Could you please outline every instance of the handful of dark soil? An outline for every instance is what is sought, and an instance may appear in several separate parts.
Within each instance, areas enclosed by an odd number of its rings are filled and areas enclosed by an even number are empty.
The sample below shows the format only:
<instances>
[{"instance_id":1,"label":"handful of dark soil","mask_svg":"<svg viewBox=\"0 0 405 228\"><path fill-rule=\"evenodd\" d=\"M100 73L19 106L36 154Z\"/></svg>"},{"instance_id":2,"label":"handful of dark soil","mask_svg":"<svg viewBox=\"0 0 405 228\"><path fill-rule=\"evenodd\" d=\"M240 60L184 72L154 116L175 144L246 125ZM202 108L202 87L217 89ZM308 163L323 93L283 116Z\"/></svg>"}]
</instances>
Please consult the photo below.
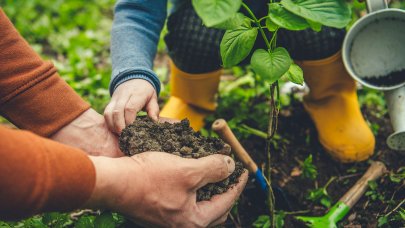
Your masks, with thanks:
<instances>
[{"instance_id":1,"label":"handful of dark soil","mask_svg":"<svg viewBox=\"0 0 405 228\"><path fill-rule=\"evenodd\" d=\"M189 121L185 119L178 123L160 123L153 121L147 117L136 118L134 123L126 127L122 132L119 141L120 148L125 154L129 156L148 151L160 151L169 153L186 158L199 158L214 154L221 154L230 155L230 147L220 139L212 137L203 137L198 132L194 132L190 126ZM243 172L243 166L241 162L236 162L235 171L229 177L222 181L217 183L207 185L197 191L197 201L208 200L214 195L224 193L234 184L238 182L238 179Z\"/></svg>"}]
</instances>

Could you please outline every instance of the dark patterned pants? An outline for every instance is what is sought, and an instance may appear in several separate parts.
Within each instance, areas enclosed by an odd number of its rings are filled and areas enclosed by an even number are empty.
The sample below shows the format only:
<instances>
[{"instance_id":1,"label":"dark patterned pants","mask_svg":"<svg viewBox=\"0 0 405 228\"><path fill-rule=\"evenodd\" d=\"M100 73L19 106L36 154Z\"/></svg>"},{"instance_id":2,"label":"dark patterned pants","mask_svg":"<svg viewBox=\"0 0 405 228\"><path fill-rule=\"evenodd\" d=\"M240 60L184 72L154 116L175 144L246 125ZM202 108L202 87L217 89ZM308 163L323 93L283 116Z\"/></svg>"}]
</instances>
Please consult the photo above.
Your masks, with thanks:
<instances>
[{"instance_id":1,"label":"dark patterned pants","mask_svg":"<svg viewBox=\"0 0 405 228\"><path fill-rule=\"evenodd\" d=\"M180 7L176 12L169 16L167 24L168 30L165 40L171 58L178 68L189 73L205 73L220 69L222 63L219 48L224 31L205 27L189 2ZM345 34L345 29L338 29L323 26L321 32L316 32L310 29L299 31L288 31L281 28L278 32L277 42L278 46L285 47L289 52L292 58L296 60L315 60L328 57L340 50ZM264 16L267 12L267 0L244 0L258 17ZM262 38L259 34L254 49L266 47ZM251 60L249 55L241 64L247 64Z\"/></svg>"}]
</instances>

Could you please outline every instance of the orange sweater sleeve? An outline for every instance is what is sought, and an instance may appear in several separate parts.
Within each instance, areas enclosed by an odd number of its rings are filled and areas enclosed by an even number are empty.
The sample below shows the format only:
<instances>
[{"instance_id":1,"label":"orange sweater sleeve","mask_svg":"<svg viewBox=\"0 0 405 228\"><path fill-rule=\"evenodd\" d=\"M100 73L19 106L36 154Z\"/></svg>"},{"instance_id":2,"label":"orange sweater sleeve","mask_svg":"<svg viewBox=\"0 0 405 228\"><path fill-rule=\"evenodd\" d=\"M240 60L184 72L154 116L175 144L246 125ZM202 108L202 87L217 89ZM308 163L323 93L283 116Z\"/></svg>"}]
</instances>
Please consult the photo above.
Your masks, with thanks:
<instances>
[{"instance_id":1,"label":"orange sweater sleeve","mask_svg":"<svg viewBox=\"0 0 405 228\"><path fill-rule=\"evenodd\" d=\"M8 128L0 126L0 219L19 219L42 212L53 211L66 211L78 208L84 204L90 197L95 185L95 169L92 163L85 153L78 149L64 145L55 142L38 136L26 131L8 129Z\"/></svg>"},{"instance_id":2,"label":"orange sweater sleeve","mask_svg":"<svg viewBox=\"0 0 405 228\"><path fill-rule=\"evenodd\" d=\"M78 96L57 73L55 68L52 63L43 61L33 50L25 40L19 34L0 7L0 115L4 116L18 127L32 131L42 136L49 136L69 123L90 107L89 105Z\"/></svg>"}]
</instances>

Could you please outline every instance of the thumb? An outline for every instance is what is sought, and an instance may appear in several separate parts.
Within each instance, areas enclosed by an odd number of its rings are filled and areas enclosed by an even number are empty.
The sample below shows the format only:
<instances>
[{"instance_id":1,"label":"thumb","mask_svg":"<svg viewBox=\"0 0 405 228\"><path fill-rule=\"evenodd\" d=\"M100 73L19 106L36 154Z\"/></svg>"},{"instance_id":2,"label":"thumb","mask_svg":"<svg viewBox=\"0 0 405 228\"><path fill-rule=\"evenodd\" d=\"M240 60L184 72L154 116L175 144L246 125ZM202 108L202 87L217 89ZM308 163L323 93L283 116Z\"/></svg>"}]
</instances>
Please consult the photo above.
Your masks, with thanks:
<instances>
[{"instance_id":1,"label":"thumb","mask_svg":"<svg viewBox=\"0 0 405 228\"><path fill-rule=\"evenodd\" d=\"M235 164L234 160L230 157L224 155L216 154L212 155L195 160L197 164L195 166L196 170L201 176L200 180L196 187L198 189L210 183L215 183L223 180L229 176L235 169Z\"/></svg>"}]
</instances>

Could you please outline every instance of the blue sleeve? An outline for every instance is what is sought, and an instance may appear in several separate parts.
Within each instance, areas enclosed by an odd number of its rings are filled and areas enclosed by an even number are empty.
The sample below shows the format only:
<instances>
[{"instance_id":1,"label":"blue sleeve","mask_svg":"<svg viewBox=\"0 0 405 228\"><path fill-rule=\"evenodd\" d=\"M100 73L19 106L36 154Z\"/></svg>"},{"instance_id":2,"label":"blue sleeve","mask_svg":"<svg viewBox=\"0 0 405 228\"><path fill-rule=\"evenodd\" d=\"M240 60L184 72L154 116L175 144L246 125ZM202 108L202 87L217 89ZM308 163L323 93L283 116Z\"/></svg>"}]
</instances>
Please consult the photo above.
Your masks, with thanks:
<instances>
[{"instance_id":1,"label":"blue sleeve","mask_svg":"<svg viewBox=\"0 0 405 228\"><path fill-rule=\"evenodd\" d=\"M152 71L154 58L156 54L160 33L163 27L167 14L167 0L119 0L115 6L114 15L114 20L112 28L111 42L112 76L110 84L110 94L112 95L115 89L122 83L131 79L143 79L149 81L154 87L158 95L160 91L160 82L156 74Z\"/></svg>"}]
</instances>

